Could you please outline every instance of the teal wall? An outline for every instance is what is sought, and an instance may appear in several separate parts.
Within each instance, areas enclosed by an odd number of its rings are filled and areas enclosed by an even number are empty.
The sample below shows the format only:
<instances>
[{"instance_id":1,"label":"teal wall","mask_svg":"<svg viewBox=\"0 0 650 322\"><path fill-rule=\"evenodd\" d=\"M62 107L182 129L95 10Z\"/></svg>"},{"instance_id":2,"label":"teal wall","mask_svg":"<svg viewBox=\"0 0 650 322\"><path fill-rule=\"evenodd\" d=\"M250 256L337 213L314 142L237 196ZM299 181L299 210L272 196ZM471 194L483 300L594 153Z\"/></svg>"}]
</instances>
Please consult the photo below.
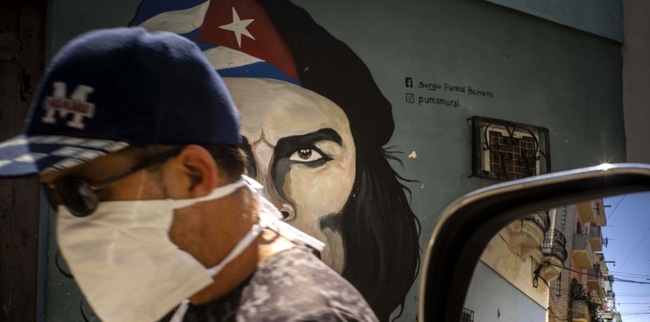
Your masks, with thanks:
<instances>
[{"instance_id":1,"label":"teal wall","mask_svg":"<svg viewBox=\"0 0 650 322\"><path fill-rule=\"evenodd\" d=\"M624 38L623 25L623 1L599 0L584 1L580 0L547 1L527 0L485 0L498 4L568 26L617 41L622 42Z\"/></svg>"},{"instance_id":2,"label":"teal wall","mask_svg":"<svg viewBox=\"0 0 650 322\"><path fill-rule=\"evenodd\" d=\"M331 1L298 0L293 3L306 9L319 24L350 47L367 65L384 96L391 102L396 126L389 147L402 152L403 169L396 161L392 165L403 177L419 181L406 184L412 191L412 209L423 225L419 244L424 245L438 216L445 206L468 192L498 182L490 179L468 178L471 171L471 130L467 118L476 115L541 126L549 129L553 172L608 162L625 162L625 140L623 123L620 43L479 0ZM91 29L128 25L140 0L51 0L48 49L52 54L74 36ZM80 296L73 282L61 276L53 262L56 249L52 226L50 234L47 317L51 321L80 321ZM492 98L441 90L435 91L405 87L405 77L412 77L416 85L420 82L464 86L494 93ZM416 318L417 281L407 299L405 312L399 320L412 321ZM416 103L419 96L458 100L459 106L455 107ZM416 104L406 102L407 93L415 94Z\"/></svg>"}]
</instances>

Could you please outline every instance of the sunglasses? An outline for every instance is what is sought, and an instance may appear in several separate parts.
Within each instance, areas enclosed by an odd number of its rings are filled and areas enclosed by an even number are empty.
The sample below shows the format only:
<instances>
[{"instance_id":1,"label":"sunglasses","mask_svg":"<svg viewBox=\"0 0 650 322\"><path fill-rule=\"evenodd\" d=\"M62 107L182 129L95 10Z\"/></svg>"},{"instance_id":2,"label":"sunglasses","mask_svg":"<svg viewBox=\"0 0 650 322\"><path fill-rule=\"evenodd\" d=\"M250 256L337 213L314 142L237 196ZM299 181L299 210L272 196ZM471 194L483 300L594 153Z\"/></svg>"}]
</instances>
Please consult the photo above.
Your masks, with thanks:
<instances>
[{"instance_id":1,"label":"sunglasses","mask_svg":"<svg viewBox=\"0 0 650 322\"><path fill-rule=\"evenodd\" d=\"M94 212L97 207L99 200L96 191L103 189L108 185L129 175L158 163L162 163L168 159L175 156L181 152L184 147L184 145L156 155L137 164L123 172L96 183L90 183L84 180L78 179L61 179L51 183L42 183L43 188L49 204L54 210L60 205L65 206L74 216L81 217L85 217Z\"/></svg>"}]
</instances>

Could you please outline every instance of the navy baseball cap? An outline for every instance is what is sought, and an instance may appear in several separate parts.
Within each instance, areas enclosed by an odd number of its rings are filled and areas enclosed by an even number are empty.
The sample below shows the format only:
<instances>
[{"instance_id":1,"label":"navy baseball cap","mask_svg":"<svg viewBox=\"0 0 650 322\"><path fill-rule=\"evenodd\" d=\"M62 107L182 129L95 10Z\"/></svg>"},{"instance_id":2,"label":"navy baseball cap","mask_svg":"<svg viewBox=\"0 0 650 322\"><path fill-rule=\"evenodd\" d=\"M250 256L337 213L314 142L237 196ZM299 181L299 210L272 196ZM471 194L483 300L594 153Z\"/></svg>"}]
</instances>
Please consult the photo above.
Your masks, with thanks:
<instances>
[{"instance_id":1,"label":"navy baseball cap","mask_svg":"<svg viewBox=\"0 0 650 322\"><path fill-rule=\"evenodd\" d=\"M219 144L238 145L241 141L239 116L224 83L208 62L196 44L176 34L165 32L148 32L141 28L117 28L86 33L69 42L53 59L40 83L26 121L24 133L0 144L0 177L19 177L70 168L100 156L120 150L132 144Z\"/></svg>"}]
</instances>

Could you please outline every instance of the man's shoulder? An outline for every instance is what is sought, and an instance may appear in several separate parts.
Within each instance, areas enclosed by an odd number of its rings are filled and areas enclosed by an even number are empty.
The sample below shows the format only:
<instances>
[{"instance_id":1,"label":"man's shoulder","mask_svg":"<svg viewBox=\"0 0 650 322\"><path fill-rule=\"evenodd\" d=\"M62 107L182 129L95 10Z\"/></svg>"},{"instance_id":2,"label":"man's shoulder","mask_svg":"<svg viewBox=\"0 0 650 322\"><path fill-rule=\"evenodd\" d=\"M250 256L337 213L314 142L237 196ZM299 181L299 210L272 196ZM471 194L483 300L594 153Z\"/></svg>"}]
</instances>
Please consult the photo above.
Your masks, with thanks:
<instances>
[{"instance_id":1,"label":"man's shoulder","mask_svg":"<svg viewBox=\"0 0 650 322\"><path fill-rule=\"evenodd\" d=\"M249 283L243 290L238 314L246 320L246 317L263 316L269 321L292 320L298 321L317 320L341 320L376 321L376 317L360 294L351 284L313 255L305 247L296 247L273 255L261 264L253 275Z\"/></svg>"},{"instance_id":2,"label":"man's shoulder","mask_svg":"<svg viewBox=\"0 0 650 322\"><path fill-rule=\"evenodd\" d=\"M303 283L311 281L334 282L339 282L351 286L346 280L311 253L307 247L295 247L277 253L270 257L258 266L252 279L274 284L278 287L291 287L296 283Z\"/></svg>"},{"instance_id":3,"label":"man's shoulder","mask_svg":"<svg viewBox=\"0 0 650 322\"><path fill-rule=\"evenodd\" d=\"M264 261L248 279L230 293L211 303L201 306L190 305L183 321L193 322L210 321L323 321L352 321L375 322L377 318L361 295L351 284L313 255L305 247L296 247L276 254ZM162 321L169 321L175 310L168 314Z\"/></svg>"}]
</instances>

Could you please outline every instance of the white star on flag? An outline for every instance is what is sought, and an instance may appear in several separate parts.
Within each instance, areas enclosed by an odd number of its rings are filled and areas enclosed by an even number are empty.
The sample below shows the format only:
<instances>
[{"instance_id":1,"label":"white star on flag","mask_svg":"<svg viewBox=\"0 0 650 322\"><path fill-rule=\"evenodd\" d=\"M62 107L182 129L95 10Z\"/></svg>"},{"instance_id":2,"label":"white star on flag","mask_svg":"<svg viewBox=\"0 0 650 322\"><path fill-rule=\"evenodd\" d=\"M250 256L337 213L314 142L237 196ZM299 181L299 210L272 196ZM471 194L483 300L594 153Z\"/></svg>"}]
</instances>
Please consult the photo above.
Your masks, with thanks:
<instances>
[{"instance_id":1,"label":"white star on flag","mask_svg":"<svg viewBox=\"0 0 650 322\"><path fill-rule=\"evenodd\" d=\"M246 28L248 25L254 21L254 19L250 19L240 20L239 16L234 7L232 8L233 14L233 22L227 25L219 26L219 28L227 30L234 32L239 46L241 49L241 36L242 34L254 40L255 39L249 32Z\"/></svg>"}]
</instances>

